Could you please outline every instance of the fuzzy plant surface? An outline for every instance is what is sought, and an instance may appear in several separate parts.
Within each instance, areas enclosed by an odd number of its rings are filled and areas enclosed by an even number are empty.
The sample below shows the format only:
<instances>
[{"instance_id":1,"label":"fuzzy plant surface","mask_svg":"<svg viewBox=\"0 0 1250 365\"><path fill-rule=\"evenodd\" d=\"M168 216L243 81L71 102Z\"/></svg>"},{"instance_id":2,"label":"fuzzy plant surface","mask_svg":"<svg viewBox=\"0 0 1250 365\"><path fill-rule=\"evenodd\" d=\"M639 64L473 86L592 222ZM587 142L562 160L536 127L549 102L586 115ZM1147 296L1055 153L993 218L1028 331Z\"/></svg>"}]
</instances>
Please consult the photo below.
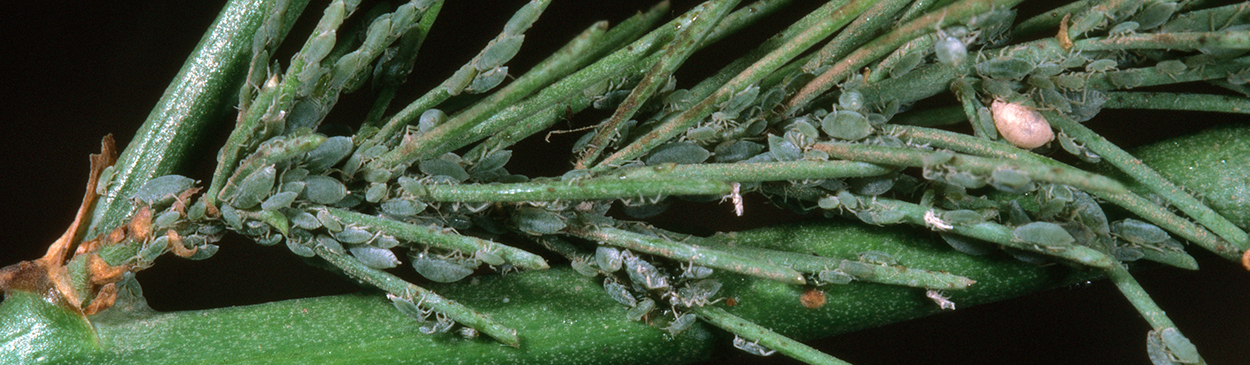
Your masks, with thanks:
<instances>
[{"instance_id":1,"label":"fuzzy plant surface","mask_svg":"<svg viewBox=\"0 0 1250 365\"><path fill-rule=\"evenodd\" d=\"M23 363L284 363L288 362L475 363L684 363L727 356L823 363L1037 361L1002 347L1026 348L1087 363L1230 363L1244 358L1246 320L1236 312L1250 297L1244 269L1250 153L1245 147L1250 9L1240 2L1099 1L1059 4L1010 1L708 1L603 6L545 1L491 3L492 10L438 1L387 2L235 0L189 32L190 56L134 136L137 116L116 129L127 142L93 156L90 178L56 194L73 197L86 188L79 213L63 237L16 238L5 247L0 314L0 357ZM1079 330L1050 335L1013 317L1044 322L1057 301L1096 301L1055 316ZM235 294L247 287L284 289L252 298ZM61 169L85 155L82 149L51 163ZM979 327L952 327L969 317L990 322ZM928 343L902 352L901 341Z\"/></svg>"}]
</instances>

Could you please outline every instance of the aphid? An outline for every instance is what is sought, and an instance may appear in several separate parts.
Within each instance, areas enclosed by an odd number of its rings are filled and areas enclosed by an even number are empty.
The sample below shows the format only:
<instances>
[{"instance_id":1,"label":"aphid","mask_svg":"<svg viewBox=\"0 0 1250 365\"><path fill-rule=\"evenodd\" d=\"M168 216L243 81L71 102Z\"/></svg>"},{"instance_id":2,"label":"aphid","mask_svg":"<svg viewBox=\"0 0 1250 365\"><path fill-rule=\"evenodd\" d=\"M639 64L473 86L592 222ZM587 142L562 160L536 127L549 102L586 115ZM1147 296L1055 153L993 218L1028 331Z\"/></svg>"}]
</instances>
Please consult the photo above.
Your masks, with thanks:
<instances>
[{"instance_id":1,"label":"aphid","mask_svg":"<svg viewBox=\"0 0 1250 365\"><path fill-rule=\"evenodd\" d=\"M304 193L311 202L328 205L337 203L349 194L343 183L336 179L320 175L312 175L303 179L306 184Z\"/></svg>"},{"instance_id":2,"label":"aphid","mask_svg":"<svg viewBox=\"0 0 1250 365\"><path fill-rule=\"evenodd\" d=\"M1114 222L1110 224L1110 231L1115 234L1128 241L1141 244L1156 244L1161 243L1170 238L1167 232L1153 224L1129 218L1123 220Z\"/></svg>"},{"instance_id":3,"label":"aphid","mask_svg":"<svg viewBox=\"0 0 1250 365\"><path fill-rule=\"evenodd\" d=\"M519 51L524 39L524 35L510 35L491 41L480 54L473 66L477 71L482 72L493 69L503 64L512 58Z\"/></svg>"},{"instance_id":4,"label":"aphid","mask_svg":"<svg viewBox=\"0 0 1250 365\"><path fill-rule=\"evenodd\" d=\"M596 250L595 255L596 265L602 270L606 272L614 272L620 269L622 264L622 256L620 251L614 248L609 247L599 246Z\"/></svg>"},{"instance_id":5,"label":"aphid","mask_svg":"<svg viewBox=\"0 0 1250 365\"><path fill-rule=\"evenodd\" d=\"M354 227L345 227L343 230L333 234L333 236L337 241L350 244L360 244L369 241L373 236L373 234L365 230Z\"/></svg>"},{"instance_id":6,"label":"aphid","mask_svg":"<svg viewBox=\"0 0 1250 365\"><path fill-rule=\"evenodd\" d=\"M223 219L229 226L234 228L238 228L242 227L242 218L238 211L234 208L229 205L223 205L220 209L221 215Z\"/></svg>"},{"instance_id":7,"label":"aphid","mask_svg":"<svg viewBox=\"0 0 1250 365\"><path fill-rule=\"evenodd\" d=\"M940 309L946 309L955 310L955 303L949 300L941 291L931 289L926 291L926 296L937 304L939 305Z\"/></svg>"},{"instance_id":8,"label":"aphid","mask_svg":"<svg viewBox=\"0 0 1250 365\"><path fill-rule=\"evenodd\" d=\"M944 221L935 214L933 210L929 210L924 213L923 218L925 225L937 231L944 231L949 230L954 228L952 225Z\"/></svg>"},{"instance_id":9,"label":"aphid","mask_svg":"<svg viewBox=\"0 0 1250 365\"><path fill-rule=\"evenodd\" d=\"M670 143L657 147L651 155L646 158L645 163L649 166L653 166L666 163L685 164L695 164L700 163L708 159L711 155L709 151L691 142L677 142Z\"/></svg>"},{"instance_id":10,"label":"aphid","mask_svg":"<svg viewBox=\"0 0 1250 365\"><path fill-rule=\"evenodd\" d=\"M290 238L286 240L286 245L290 251L298 256L305 257L314 257L316 254L312 247L310 247L304 242L300 240Z\"/></svg>"},{"instance_id":11,"label":"aphid","mask_svg":"<svg viewBox=\"0 0 1250 365\"><path fill-rule=\"evenodd\" d=\"M618 283L611 278L607 278L604 282L603 287L611 298L628 307L635 307L637 304L637 300L632 296L624 285Z\"/></svg>"},{"instance_id":12,"label":"aphid","mask_svg":"<svg viewBox=\"0 0 1250 365\"><path fill-rule=\"evenodd\" d=\"M848 284L856 278L839 270L825 270L818 273L818 278L821 282L843 285Z\"/></svg>"},{"instance_id":13,"label":"aphid","mask_svg":"<svg viewBox=\"0 0 1250 365\"><path fill-rule=\"evenodd\" d=\"M455 324L455 322L441 313L436 313L436 321L430 323L417 328L423 333L429 335L446 332L450 330Z\"/></svg>"},{"instance_id":14,"label":"aphid","mask_svg":"<svg viewBox=\"0 0 1250 365\"><path fill-rule=\"evenodd\" d=\"M1067 68L1055 63L1043 63L1037 65L1031 73L1032 77L1033 76L1044 78L1053 77L1058 75L1064 72Z\"/></svg>"},{"instance_id":15,"label":"aphid","mask_svg":"<svg viewBox=\"0 0 1250 365\"><path fill-rule=\"evenodd\" d=\"M868 136L872 131L872 125L863 115L857 112L849 110L843 110L835 113L831 113L822 118L821 123L822 130L832 137L847 140L859 140Z\"/></svg>"},{"instance_id":16,"label":"aphid","mask_svg":"<svg viewBox=\"0 0 1250 365\"><path fill-rule=\"evenodd\" d=\"M1067 231L1057 224L1048 222L1033 222L1018 227L1012 232L1016 241L1047 247L1059 247L1070 246L1076 241Z\"/></svg>"},{"instance_id":17,"label":"aphid","mask_svg":"<svg viewBox=\"0 0 1250 365\"><path fill-rule=\"evenodd\" d=\"M559 232L567 226L562 217L557 213L538 208L527 207L523 207L516 210L512 217L516 225L518 230L531 235L537 235L554 234Z\"/></svg>"},{"instance_id":18,"label":"aphid","mask_svg":"<svg viewBox=\"0 0 1250 365\"><path fill-rule=\"evenodd\" d=\"M427 132L440 125L447 120L447 115L439 109L428 109L422 113L418 120L418 130L423 133Z\"/></svg>"},{"instance_id":19,"label":"aphid","mask_svg":"<svg viewBox=\"0 0 1250 365\"><path fill-rule=\"evenodd\" d=\"M989 254L992 250L991 246L983 241L979 241L955 234L943 233L939 233L939 234L947 244L959 252L971 255L978 256Z\"/></svg>"},{"instance_id":20,"label":"aphid","mask_svg":"<svg viewBox=\"0 0 1250 365\"><path fill-rule=\"evenodd\" d=\"M177 195L190 188L195 184L195 180L179 175L167 175L155 178L144 183L130 198L141 201L150 205L158 205L170 203L177 197Z\"/></svg>"},{"instance_id":21,"label":"aphid","mask_svg":"<svg viewBox=\"0 0 1250 365\"><path fill-rule=\"evenodd\" d=\"M292 192L297 194L301 194L306 186L306 183L302 181L290 181L292 182L287 182L282 185L280 192ZM304 177L300 177L301 179Z\"/></svg>"},{"instance_id":22,"label":"aphid","mask_svg":"<svg viewBox=\"0 0 1250 365\"><path fill-rule=\"evenodd\" d=\"M1185 364L1193 364L1201 362L1202 360L1195 347L1190 340L1189 340L1174 327L1169 327L1157 332L1152 330L1148 333L1148 337L1157 337L1167 356L1167 360L1171 362ZM1148 341L1148 348L1150 343L1152 341ZM1151 359L1154 360L1154 355Z\"/></svg>"},{"instance_id":23,"label":"aphid","mask_svg":"<svg viewBox=\"0 0 1250 365\"><path fill-rule=\"evenodd\" d=\"M722 285L718 280L709 279L707 280L700 280L688 283L677 290L672 299L674 305L682 305L687 307L702 306L712 302L711 298L719 291Z\"/></svg>"},{"instance_id":24,"label":"aphid","mask_svg":"<svg viewBox=\"0 0 1250 365\"><path fill-rule=\"evenodd\" d=\"M423 173L430 176L445 176L456 182L461 182L467 180L470 176L460 164L439 158L424 160L419 163L419 170Z\"/></svg>"},{"instance_id":25,"label":"aphid","mask_svg":"<svg viewBox=\"0 0 1250 365\"><path fill-rule=\"evenodd\" d=\"M458 331L461 336L467 339L477 338L478 332L474 327L465 327L461 327Z\"/></svg>"},{"instance_id":26,"label":"aphid","mask_svg":"<svg viewBox=\"0 0 1250 365\"><path fill-rule=\"evenodd\" d=\"M682 274L683 279L684 278L701 279L706 278L713 274L714 270L710 268L702 266L697 266L692 264L685 268Z\"/></svg>"},{"instance_id":27,"label":"aphid","mask_svg":"<svg viewBox=\"0 0 1250 365\"><path fill-rule=\"evenodd\" d=\"M398 246L400 242L395 238L391 236L385 235L379 235L371 242L374 246L385 249L389 249Z\"/></svg>"},{"instance_id":28,"label":"aphid","mask_svg":"<svg viewBox=\"0 0 1250 365\"><path fill-rule=\"evenodd\" d=\"M981 87L984 93L994 97L1001 98L1009 97L1017 93L1016 90L1020 87L1018 82L1007 80L1002 80L990 78L982 78Z\"/></svg>"},{"instance_id":29,"label":"aphid","mask_svg":"<svg viewBox=\"0 0 1250 365\"><path fill-rule=\"evenodd\" d=\"M1139 86L1141 86L1144 81L1143 75L1135 70L1125 70L1127 71L1107 73L1108 81L1112 84L1120 88L1129 89Z\"/></svg>"},{"instance_id":30,"label":"aphid","mask_svg":"<svg viewBox=\"0 0 1250 365\"><path fill-rule=\"evenodd\" d=\"M430 312L422 310L410 300L406 298L393 295L388 293L386 298L390 299L397 310L420 323L425 323Z\"/></svg>"},{"instance_id":31,"label":"aphid","mask_svg":"<svg viewBox=\"0 0 1250 365\"><path fill-rule=\"evenodd\" d=\"M343 247L339 242L328 236L324 235L318 235L316 238L317 241L316 244L319 247L324 247L329 251L334 253L341 254L345 252Z\"/></svg>"},{"instance_id":32,"label":"aphid","mask_svg":"<svg viewBox=\"0 0 1250 365\"><path fill-rule=\"evenodd\" d=\"M641 320L650 312L655 309L655 301L649 298L641 300L635 307L629 309L626 314L628 319L635 321Z\"/></svg>"},{"instance_id":33,"label":"aphid","mask_svg":"<svg viewBox=\"0 0 1250 365\"><path fill-rule=\"evenodd\" d=\"M982 214L972 210L962 209L950 210L943 213L941 217L951 224L967 225L971 225L983 222L985 218Z\"/></svg>"},{"instance_id":34,"label":"aphid","mask_svg":"<svg viewBox=\"0 0 1250 365\"><path fill-rule=\"evenodd\" d=\"M266 211L277 211L277 210L289 207L295 200L299 194L295 192L282 192L271 196L261 203L262 209Z\"/></svg>"},{"instance_id":35,"label":"aphid","mask_svg":"<svg viewBox=\"0 0 1250 365\"><path fill-rule=\"evenodd\" d=\"M956 37L944 33L939 30L938 34L940 38L935 42L934 47L935 54L939 62L948 66L956 66L961 64L967 59L967 51L966 47L962 41Z\"/></svg>"},{"instance_id":36,"label":"aphid","mask_svg":"<svg viewBox=\"0 0 1250 365\"><path fill-rule=\"evenodd\" d=\"M817 201L818 205L821 209L830 210L836 209L840 207L840 203L839 198L835 196L830 195L821 198Z\"/></svg>"},{"instance_id":37,"label":"aphid","mask_svg":"<svg viewBox=\"0 0 1250 365\"><path fill-rule=\"evenodd\" d=\"M866 223L876 225L884 225L895 224L903 221L906 217L906 213L901 211L887 210L863 210L856 213L857 217Z\"/></svg>"},{"instance_id":38,"label":"aphid","mask_svg":"<svg viewBox=\"0 0 1250 365\"><path fill-rule=\"evenodd\" d=\"M838 270L849 275L859 278L870 278L875 276L875 271L872 265L861 262L848 260L843 260L839 265Z\"/></svg>"},{"instance_id":39,"label":"aphid","mask_svg":"<svg viewBox=\"0 0 1250 365\"><path fill-rule=\"evenodd\" d=\"M1184 62L1177 60L1165 60L1163 61L1159 61L1155 66L1159 71L1169 75L1173 75L1181 73L1186 71L1187 67Z\"/></svg>"},{"instance_id":40,"label":"aphid","mask_svg":"<svg viewBox=\"0 0 1250 365\"><path fill-rule=\"evenodd\" d=\"M890 78L898 78L903 76L915 69L924 59L925 52L914 51L905 54L899 58L897 62L893 65L889 71Z\"/></svg>"},{"instance_id":41,"label":"aphid","mask_svg":"<svg viewBox=\"0 0 1250 365\"><path fill-rule=\"evenodd\" d=\"M858 254L860 262L863 262L876 265L894 265L898 263L890 254L880 251L866 251Z\"/></svg>"},{"instance_id":42,"label":"aphid","mask_svg":"<svg viewBox=\"0 0 1250 365\"><path fill-rule=\"evenodd\" d=\"M587 258L578 257L571 260L570 265L575 271L584 276L589 277L594 277L598 276L599 272L593 266L589 264Z\"/></svg>"},{"instance_id":43,"label":"aphid","mask_svg":"<svg viewBox=\"0 0 1250 365\"><path fill-rule=\"evenodd\" d=\"M1140 24L1140 29L1152 29L1160 26L1167 22L1177 10L1179 6L1176 2L1156 1L1152 1L1147 4L1139 11L1135 15L1132 20Z\"/></svg>"},{"instance_id":44,"label":"aphid","mask_svg":"<svg viewBox=\"0 0 1250 365\"><path fill-rule=\"evenodd\" d=\"M296 227L307 230L311 230L319 228L322 226L321 222L316 217L309 213L302 211L295 211L291 213L288 213L288 219L293 226Z\"/></svg>"},{"instance_id":45,"label":"aphid","mask_svg":"<svg viewBox=\"0 0 1250 365\"><path fill-rule=\"evenodd\" d=\"M857 111L864 107L864 100L863 96L860 92L853 90L846 90L839 95L838 102L840 107L845 110Z\"/></svg>"},{"instance_id":46,"label":"aphid","mask_svg":"<svg viewBox=\"0 0 1250 365\"><path fill-rule=\"evenodd\" d=\"M1012 80L1018 80L1029 74L1035 67L1031 62L1013 58L995 58L977 64L975 68L979 74L993 79Z\"/></svg>"},{"instance_id":47,"label":"aphid","mask_svg":"<svg viewBox=\"0 0 1250 365\"><path fill-rule=\"evenodd\" d=\"M472 94L477 94L486 92L494 88L503 82L508 75L508 66L500 66L478 74L463 91Z\"/></svg>"},{"instance_id":48,"label":"aphid","mask_svg":"<svg viewBox=\"0 0 1250 365\"><path fill-rule=\"evenodd\" d=\"M427 205L419 201L412 199L392 199L381 204L382 211L387 214L400 217L409 217L414 216L426 209Z\"/></svg>"},{"instance_id":49,"label":"aphid","mask_svg":"<svg viewBox=\"0 0 1250 365\"><path fill-rule=\"evenodd\" d=\"M1086 85L1086 79L1080 76L1074 75L1067 74L1063 75L1054 76L1053 80L1056 86L1069 90L1073 90L1084 89Z\"/></svg>"},{"instance_id":50,"label":"aphid","mask_svg":"<svg viewBox=\"0 0 1250 365\"><path fill-rule=\"evenodd\" d=\"M1144 253L1140 250L1135 248L1125 247L1116 247L1111 250L1112 256L1117 260L1126 262L1130 262L1138 260L1144 257Z\"/></svg>"},{"instance_id":51,"label":"aphid","mask_svg":"<svg viewBox=\"0 0 1250 365\"><path fill-rule=\"evenodd\" d=\"M744 110L752 104L758 96L759 92L759 86L753 85L736 94L722 104L721 105L721 111L725 111L730 113L737 114Z\"/></svg>"},{"instance_id":52,"label":"aphid","mask_svg":"<svg viewBox=\"0 0 1250 365\"><path fill-rule=\"evenodd\" d=\"M989 180L990 184L999 190L1011 193L1022 193L1030 190L1035 187L1028 174L1020 171L1008 168L1001 168L993 171Z\"/></svg>"},{"instance_id":53,"label":"aphid","mask_svg":"<svg viewBox=\"0 0 1250 365\"><path fill-rule=\"evenodd\" d=\"M849 210L855 210L859 208L860 204L858 197L845 190L841 190L836 193L836 195L842 207Z\"/></svg>"},{"instance_id":54,"label":"aphid","mask_svg":"<svg viewBox=\"0 0 1250 365\"><path fill-rule=\"evenodd\" d=\"M796 131L809 139L814 139L819 137L819 131L808 122L808 118L801 117L795 119L788 128L790 130Z\"/></svg>"},{"instance_id":55,"label":"aphid","mask_svg":"<svg viewBox=\"0 0 1250 365\"><path fill-rule=\"evenodd\" d=\"M1109 30L1107 34L1114 36L1122 36L1131 34L1141 26L1139 23L1131 21L1126 21L1118 24Z\"/></svg>"},{"instance_id":56,"label":"aphid","mask_svg":"<svg viewBox=\"0 0 1250 365\"><path fill-rule=\"evenodd\" d=\"M1048 90L1054 88L1055 86L1054 82L1048 77L1043 77L1035 75L1030 75L1026 80L1029 84L1035 88Z\"/></svg>"},{"instance_id":57,"label":"aphid","mask_svg":"<svg viewBox=\"0 0 1250 365\"><path fill-rule=\"evenodd\" d=\"M995 100L991 105L991 110L997 130L1007 141L1018 147L1028 149L1036 148L1046 144L1054 138L1054 134L1048 122L1042 115L1030 108L1018 103L1010 103L999 100Z\"/></svg>"},{"instance_id":58,"label":"aphid","mask_svg":"<svg viewBox=\"0 0 1250 365\"><path fill-rule=\"evenodd\" d=\"M1162 340L1156 331L1152 330L1148 332L1147 339L1147 348L1148 356L1152 364L1157 365L1174 365L1178 364L1168 355L1167 349Z\"/></svg>"},{"instance_id":59,"label":"aphid","mask_svg":"<svg viewBox=\"0 0 1250 365\"><path fill-rule=\"evenodd\" d=\"M414 253L410 252L409 255L415 270L424 277L436 282L454 282L462 279L473 273L474 269L453 263L424 252L418 252Z\"/></svg>"},{"instance_id":60,"label":"aphid","mask_svg":"<svg viewBox=\"0 0 1250 365\"><path fill-rule=\"evenodd\" d=\"M339 136L328 138L315 148L305 154L305 168L304 173L313 172L321 172L337 164L345 158L350 155L353 149L353 143L351 137ZM289 170L284 176L284 180L288 181L286 175L291 175Z\"/></svg>"},{"instance_id":61,"label":"aphid","mask_svg":"<svg viewBox=\"0 0 1250 365\"><path fill-rule=\"evenodd\" d=\"M826 295L823 291L813 288L809 288L800 295L800 304L804 307L810 309L817 309L823 306L826 302Z\"/></svg>"},{"instance_id":62,"label":"aphid","mask_svg":"<svg viewBox=\"0 0 1250 365\"><path fill-rule=\"evenodd\" d=\"M734 347L756 356L769 356L777 352L760 345L756 342L749 342L745 339L735 335L733 342Z\"/></svg>"},{"instance_id":63,"label":"aphid","mask_svg":"<svg viewBox=\"0 0 1250 365\"><path fill-rule=\"evenodd\" d=\"M372 183L365 193L365 200L371 203L375 203L379 202L385 198L388 192L387 185L382 183Z\"/></svg>"},{"instance_id":64,"label":"aphid","mask_svg":"<svg viewBox=\"0 0 1250 365\"><path fill-rule=\"evenodd\" d=\"M182 218L182 214L178 212L173 210L169 210L159 215L153 219L152 224L152 228L167 228L172 226L177 223L178 220Z\"/></svg>"},{"instance_id":65,"label":"aphid","mask_svg":"<svg viewBox=\"0 0 1250 365\"><path fill-rule=\"evenodd\" d=\"M769 153L774 160L779 161L793 161L802 159L803 157L802 149L797 146L792 142L785 138L770 134L768 137Z\"/></svg>"},{"instance_id":66,"label":"aphid","mask_svg":"<svg viewBox=\"0 0 1250 365\"><path fill-rule=\"evenodd\" d=\"M648 262L634 255L627 255L623 261L629 276L634 283L641 285L648 289L654 290L668 288L669 284L666 276L659 272L657 268Z\"/></svg>"},{"instance_id":67,"label":"aphid","mask_svg":"<svg viewBox=\"0 0 1250 365\"><path fill-rule=\"evenodd\" d=\"M668 332L673 336L676 336L688 329L694 324L697 318L693 313L687 313L678 317L670 323L668 327L663 329Z\"/></svg>"},{"instance_id":68,"label":"aphid","mask_svg":"<svg viewBox=\"0 0 1250 365\"><path fill-rule=\"evenodd\" d=\"M1086 72L1094 73L1099 72L1106 72L1113 71L1117 69L1118 64L1115 60L1109 59L1101 59L1090 62L1085 68Z\"/></svg>"}]
</instances>

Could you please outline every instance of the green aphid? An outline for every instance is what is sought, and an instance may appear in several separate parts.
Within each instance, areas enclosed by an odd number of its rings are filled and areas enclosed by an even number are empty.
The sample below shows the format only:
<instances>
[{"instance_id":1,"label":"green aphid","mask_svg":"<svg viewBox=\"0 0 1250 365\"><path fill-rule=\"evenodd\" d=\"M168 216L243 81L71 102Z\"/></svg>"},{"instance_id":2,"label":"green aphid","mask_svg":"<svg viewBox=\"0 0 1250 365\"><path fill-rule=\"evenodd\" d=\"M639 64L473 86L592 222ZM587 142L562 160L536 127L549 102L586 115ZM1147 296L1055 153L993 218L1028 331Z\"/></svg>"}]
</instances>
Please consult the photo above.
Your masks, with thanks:
<instances>
[{"instance_id":1,"label":"green aphid","mask_svg":"<svg viewBox=\"0 0 1250 365\"><path fill-rule=\"evenodd\" d=\"M1016 228L1013 232L1014 238L1017 241L1052 248L1070 246L1076 241L1062 226L1049 222L1032 222Z\"/></svg>"}]
</instances>

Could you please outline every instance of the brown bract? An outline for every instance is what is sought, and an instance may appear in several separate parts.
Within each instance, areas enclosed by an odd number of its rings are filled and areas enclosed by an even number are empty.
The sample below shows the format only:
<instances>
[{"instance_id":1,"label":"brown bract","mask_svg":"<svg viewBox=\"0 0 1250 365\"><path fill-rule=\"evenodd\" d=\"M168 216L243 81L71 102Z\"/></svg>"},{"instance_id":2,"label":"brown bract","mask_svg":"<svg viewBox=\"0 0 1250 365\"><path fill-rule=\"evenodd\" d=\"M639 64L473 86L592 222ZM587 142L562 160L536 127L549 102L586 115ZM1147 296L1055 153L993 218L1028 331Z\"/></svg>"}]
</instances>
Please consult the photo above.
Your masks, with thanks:
<instances>
[{"instance_id":1,"label":"brown bract","mask_svg":"<svg viewBox=\"0 0 1250 365\"><path fill-rule=\"evenodd\" d=\"M83 241L96 198L96 186L104 169L116 162L117 154L114 139L109 135L102 140L102 153L90 155L91 169L85 194L75 219L63 235L51 244L44 257L31 261L25 261L0 269L0 290L22 290L40 294L45 300L58 303L88 316L113 305L117 291L116 284L130 268L126 265L111 266L96 254L98 248L134 238L137 233L143 238L150 238L150 210L140 209L148 215L92 240ZM67 266L72 260L85 260L86 273L70 273ZM81 277L87 284L86 291L81 291L74 286L73 276Z\"/></svg>"}]
</instances>

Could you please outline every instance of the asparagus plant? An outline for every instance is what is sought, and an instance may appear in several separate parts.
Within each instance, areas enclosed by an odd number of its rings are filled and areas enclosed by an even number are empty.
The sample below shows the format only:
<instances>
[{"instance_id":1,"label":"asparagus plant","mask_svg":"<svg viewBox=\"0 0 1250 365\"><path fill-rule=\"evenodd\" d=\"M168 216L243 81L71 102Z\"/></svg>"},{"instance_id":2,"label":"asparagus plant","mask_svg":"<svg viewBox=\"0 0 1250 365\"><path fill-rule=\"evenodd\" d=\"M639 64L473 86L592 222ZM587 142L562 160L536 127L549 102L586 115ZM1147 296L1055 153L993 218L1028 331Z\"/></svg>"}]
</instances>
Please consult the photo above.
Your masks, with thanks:
<instances>
[{"instance_id":1,"label":"asparagus plant","mask_svg":"<svg viewBox=\"0 0 1250 365\"><path fill-rule=\"evenodd\" d=\"M334 0L318 13L301 0L233 0L227 5L140 131L118 158L109 137L93 164L78 218L42 258L3 269L5 351L26 361L227 361L555 362L689 361L729 346L760 357L779 353L808 363L845 363L796 340L891 322L1106 275L1147 321L1146 353L1155 364L1205 363L1198 350L1137 282L1126 267L1161 265L1197 270L1194 248L1237 262L1250 247L1240 206L1205 203L1196 186L1159 172L1088 127L1105 107L1246 113L1247 4L1123 0L1078 2L1039 14L1018 13L1012 0L906 1L838 0L807 6L782 0L714 0L688 7L657 2L616 24L595 23L525 71L508 66L530 40L527 34L552 1L522 3L478 52L408 101L401 95L407 81L439 74L414 68L426 37L455 25L438 21L445 4L436 0L384 3ZM198 261L215 255L222 235L240 235L264 246L278 246L373 289L369 293L192 312L157 313L147 307L134 275L167 253ZM761 201L814 218L803 225L778 225L753 230L695 234L647 220L680 201L708 203L750 218ZM768 18L788 15L795 21L701 79L683 80L683 64L704 50L727 46ZM193 142L205 138L222 105L238 109L213 171L199 183L178 168ZM554 135L577 136L565 154L540 158L561 168L558 175L518 174L513 152ZM356 91L375 97L362 115L331 115L340 99ZM243 341L236 336L269 337L281 332L298 338L288 342ZM1184 82L1200 91L1140 91ZM316 19L308 33L290 31L300 18Z\"/></svg>"}]
</instances>

